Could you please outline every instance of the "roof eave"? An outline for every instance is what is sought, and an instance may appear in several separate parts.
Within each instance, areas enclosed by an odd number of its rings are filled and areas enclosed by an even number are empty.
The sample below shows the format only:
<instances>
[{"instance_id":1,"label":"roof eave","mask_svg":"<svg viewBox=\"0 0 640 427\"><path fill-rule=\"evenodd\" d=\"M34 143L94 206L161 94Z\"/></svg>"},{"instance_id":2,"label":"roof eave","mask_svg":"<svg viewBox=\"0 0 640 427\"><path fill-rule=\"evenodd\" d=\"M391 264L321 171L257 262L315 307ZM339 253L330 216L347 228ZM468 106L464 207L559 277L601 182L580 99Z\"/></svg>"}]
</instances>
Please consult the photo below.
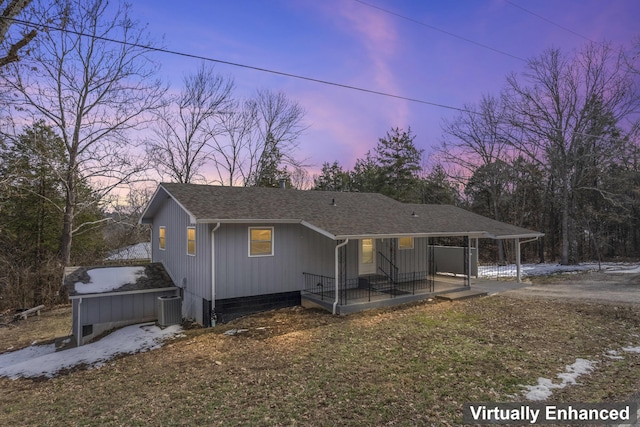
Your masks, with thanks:
<instances>
[{"instance_id":1,"label":"roof eave","mask_svg":"<svg viewBox=\"0 0 640 427\"><path fill-rule=\"evenodd\" d=\"M216 223L237 224L247 224L256 223L263 224L267 223L292 224L298 224L304 221L299 219L295 219L253 218L227 218L225 219L207 218L195 220L197 224L212 224Z\"/></svg>"},{"instance_id":2,"label":"roof eave","mask_svg":"<svg viewBox=\"0 0 640 427\"><path fill-rule=\"evenodd\" d=\"M536 239L544 236L546 234L538 232L533 232L531 233L512 234L506 235L495 235L487 233L487 237L497 240L511 239L522 238L534 238Z\"/></svg>"},{"instance_id":3,"label":"roof eave","mask_svg":"<svg viewBox=\"0 0 640 427\"><path fill-rule=\"evenodd\" d=\"M150 200L142 214L139 220L139 224L149 224L153 223L153 217L155 212L150 213L150 209L154 204L157 197L162 197L159 194L161 190L169 197L175 201L178 205L189 217L190 223L193 224L197 223L197 218L175 197L160 183Z\"/></svg>"},{"instance_id":4,"label":"roof eave","mask_svg":"<svg viewBox=\"0 0 640 427\"><path fill-rule=\"evenodd\" d=\"M471 231L467 232L438 232L416 233L376 233L354 234L340 234L335 236L337 240L350 239L361 239L372 238L376 239L410 237L476 237L480 238L486 236L486 232L480 231Z\"/></svg>"}]
</instances>

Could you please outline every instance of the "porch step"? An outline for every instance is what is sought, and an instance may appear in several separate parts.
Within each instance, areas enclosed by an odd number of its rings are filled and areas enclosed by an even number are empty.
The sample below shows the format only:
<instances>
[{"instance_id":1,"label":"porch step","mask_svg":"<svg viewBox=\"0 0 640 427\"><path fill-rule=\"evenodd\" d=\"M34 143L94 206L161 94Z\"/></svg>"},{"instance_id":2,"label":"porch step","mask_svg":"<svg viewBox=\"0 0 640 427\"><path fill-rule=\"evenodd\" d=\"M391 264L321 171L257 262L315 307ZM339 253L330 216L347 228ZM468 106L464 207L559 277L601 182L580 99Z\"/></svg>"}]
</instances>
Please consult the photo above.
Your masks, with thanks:
<instances>
[{"instance_id":1,"label":"porch step","mask_svg":"<svg viewBox=\"0 0 640 427\"><path fill-rule=\"evenodd\" d=\"M437 299L441 299L449 301L454 301L461 300L478 297L486 296L488 292L479 290L463 290L465 291L460 291L448 293L440 294L436 296Z\"/></svg>"}]
</instances>

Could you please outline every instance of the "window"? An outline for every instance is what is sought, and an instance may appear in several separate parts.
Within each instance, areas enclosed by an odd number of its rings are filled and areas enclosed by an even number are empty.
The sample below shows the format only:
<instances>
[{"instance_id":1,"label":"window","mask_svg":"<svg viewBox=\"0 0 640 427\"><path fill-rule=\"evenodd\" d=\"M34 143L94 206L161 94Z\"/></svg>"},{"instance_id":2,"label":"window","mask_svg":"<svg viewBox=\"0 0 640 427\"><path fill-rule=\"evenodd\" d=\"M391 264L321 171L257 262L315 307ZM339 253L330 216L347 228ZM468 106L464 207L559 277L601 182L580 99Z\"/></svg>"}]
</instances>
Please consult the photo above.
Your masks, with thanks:
<instances>
[{"instance_id":1,"label":"window","mask_svg":"<svg viewBox=\"0 0 640 427\"><path fill-rule=\"evenodd\" d=\"M402 237L398 239L399 250L409 249L413 249L414 247L414 241L413 237Z\"/></svg>"},{"instance_id":2,"label":"window","mask_svg":"<svg viewBox=\"0 0 640 427\"><path fill-rule=\"evenodd\" d=\"M362 239L361 244L361 264L373 264L374 260L374 246L373 239Z\"/></svg>"},{"instance_id":3,"label":"window","mask_svg":"<svg viewBox=\"0 0 640 427\"><path fill-rule=\"evenodd\" d=\"M274 254L273 247L273 227L258 228L250 227L249 230L249 256L253 257L256 256L271 256Z\"/></svg>"},{"instance_id":4,"label":"window","mask_svg":"<svg viewBox=\"0 0 640 427\"><path fill-rule=\"evenodd\" d=\"M159 249L164 250L166 249L166 229L164 226L160 226L159 229L159 235L158 233L159 239Z\"/></svg>"},{"instance_id":5,"label":"window","mask_svg":"<svg viewBox=\"0 0 640 427\"><path fill-rule=\"evenodd\" d=\"M196 231L195 227L187 227L187 254L190 255L195 255L196 253Z\"/></svg>"}]
</instances>

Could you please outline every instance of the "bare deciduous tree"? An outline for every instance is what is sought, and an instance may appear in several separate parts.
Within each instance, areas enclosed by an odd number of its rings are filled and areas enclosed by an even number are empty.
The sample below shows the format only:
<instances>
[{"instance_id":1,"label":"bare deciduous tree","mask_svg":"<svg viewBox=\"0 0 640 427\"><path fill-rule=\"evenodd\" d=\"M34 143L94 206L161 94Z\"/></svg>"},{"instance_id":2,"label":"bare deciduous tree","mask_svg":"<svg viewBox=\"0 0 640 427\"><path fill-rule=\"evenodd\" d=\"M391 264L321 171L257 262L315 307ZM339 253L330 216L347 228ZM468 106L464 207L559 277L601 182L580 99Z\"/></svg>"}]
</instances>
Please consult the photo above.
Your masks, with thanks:
<instances>
[{"instance_id":1,"label":"bare deciduous tree","mask_svg":"<svg viewBox=\"0 0 640 427\"><path fill-rule=\"evenodd\" d=\"M529 62L527 73L520 77L514 74L508 78L507 90L503 99L512 115L510 119L512 125L522 131L524 137L511 140L515 147L544 170L554 185L561 216L561 261L564 265L574 261L573 254L577 235L575 230L576 214L575 200L576 192L589 189L581 187L581 179L584 175L583 168L597 165L617 157L615 152L621 145L616 143L626 138L622 129L628 132L636 132L640 100L636 80L624 62L621 52L607 45L593 44L571 57L563 54L558 50L551 50Z\"/></svg>"},{"instance_id":2,"label":"bare deciduous tree","mask_svg":"<svg viewBox=\"0 0 640 427\"><path fill-rule=\"evenodd\" d=\"M252 157L250 153L256 142L256 129L258 121L257 104L252 100L234 101L228 112L219 117L221 132L213 140L211 146L215 167L218 175L216 181L222 185L243 185L248 179L249 166Z\"/></svg>"},{"instance_id":3,"label":"bare deciduous tree","mask_svg":"<svg viewBox=\"0 0 640 427\"><path fill-rule=\"evenodd\" d=\"M231 79L215 73L213 69L202 64L196 72L185 76L181 93L168 99L165 106L157 116L159 125L154 129L156 137L148 143L147 151L151 161L161 173L165 173L173 180L183 183L189 183L200 180L205 180L201 172L202 167L210 160L211 152L208 148L220 130L218 123L223 120L232 108L231 95L234 83Z\"/></svg>"},{"instance_id":4,"label":"bare deciduous tree","mask_svg":"<svg viewBox=\"0 0 640 427\"><path fill-rule=\"evenodd\" d=\"M257 111L257 137L249 151L249 161L247 167L247 172L248 179L245 185L257 185L265 180L265 175L269 171L263 170L265 165L269 163L270 158L279 157L279 163L285 166L289 165L295 168L301 166L301 162L292 155L298 147L298 138L306 128L301 124L305 114L304 109L296 102L291 100L282 92L274 92L267 90L258 90L255 99Z\"/></svg>"},{"instance_id":5,"label":"bare deciduous tree","mask_svg":"<svg viewBox=\"0 0 640 427\"><path fill-rule=\"evenodd\" d=\"M0 58L0 68L19 60L19 54L22 49L26 47L37 34L35 29L27 30L23 30L17 38L12 40L8 43L4 43L8 40L9 31L15 22L14 19L30 4L32 0L12 0L8 1L0 0L0 8L2 8L0 19L0 44L5 45L5 51Z\"/></svg>"},{"instance_id":6,"label":"bare deciduous tree","mask_svg":"<svg viewBox=\"0 0 640 427\"><path fill-rule=\"evenodd\" d=\"M61 171L66 193L61 248L61 261L64 266L69 264L74 232L81 232L84 224L75 224L75 218L83 207L77 205L76 198L80 180L86 180L94 189L97 200L134 175L140 169L129 149L134 144L128 132L146 121L148 113L156 108L163 93L161 85L153 76L157 68L148 58L148 50L143 47L151 44L144 29L129 16L129 5L121 4L114 8L105 0L61 0L52 5L45 1L37 3L35 15L46 21L49 9L53 8L52 16L56 16L56 22L46 24L59 29L46 31L33 41L32 55L22 61L11 64L3 78L20 97L20 114L31 114L35 117L42 118L59 134L65 144L67 167ZM116 44L106 39L117 39L124 43Z\"/></svg>"},{"instance_id":7,"label":"bare deciduous tree","mask_svg":"<svg viewBox=\"0 0 640 427\"><path fill-rule=\"evenodd\" d=\"M444 161L457 165L464 175L457 178L458 182L466 184L469 189L469 180L476 175L479 170L483 171L482 189L484 194L488 195L489 212L494 219L502 220L499 207L508 181L505 176L505 169L509 162L510 136L506 121L504 107L500 99L490 96L483 96L479 106L466 106L464 111L453 120L444 123L443 130L446 138L439 153ZM504 261L503 241L497 240L499 263Z\"/></svg>"},{"instance_id":8,"label":"bare deciduous tree","mask_svg":"<svg viewBox=\"0 0 640 427\"><path fill-rule=\"evenodd\" d=\"M217 180L221 184L253 186L279 178L272 176L290 165L294 170L302 166L302 161L297 160L294 156L299 137L306 128L301 124L305 114L304 110L298 103L287 98L284 93L265 90L258 90L255 97L241 102L237 100L227 113L219 117L220 125L223 130L212 142L211 147L218 175Z\"/></svg>"}]
</instances>

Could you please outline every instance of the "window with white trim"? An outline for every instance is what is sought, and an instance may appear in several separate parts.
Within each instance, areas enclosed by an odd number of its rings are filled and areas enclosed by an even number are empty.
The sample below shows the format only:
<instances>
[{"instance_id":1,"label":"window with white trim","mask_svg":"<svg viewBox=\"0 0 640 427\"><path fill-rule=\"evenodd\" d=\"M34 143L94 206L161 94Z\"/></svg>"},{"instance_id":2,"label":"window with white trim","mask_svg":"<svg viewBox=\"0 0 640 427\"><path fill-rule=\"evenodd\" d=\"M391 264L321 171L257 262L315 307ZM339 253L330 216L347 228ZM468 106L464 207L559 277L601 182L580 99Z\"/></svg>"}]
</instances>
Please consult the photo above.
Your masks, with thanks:
<instances>
[{"instance_id":1,"label":"window with white trim","mask_svg":"<svg viewBox=\"0 0 640 427\"><path fill-rule=\"evenodd\" d=\"M274 227L249 227L249 257L272 256L274 255L273 237Z\"/></svg>"},{"instance_id":2,"label":"window with white trim","mask_svg":"<svg viewBox=\"0 0 640 427\"><path fill-rule=\"evenodd\" d=\"M413 237L402 237L398 238L398 246L400 250L413 249L414 247L414 241Z\"/></svg>"},{"instance_id":3,"label":"window with white trim","mask_svg":"<svg viewBox=\"0 0 640 427\"><path fill-rule=\"evenodd\" d=\"M161 250L165 250L166 248L166 227L164 226L160 226L159 228L158 237L158 241L159 249Z\"/></svg>"},{"instance_id":4,"label":"window with white trim","mask_svg":"<svg viewBox=\"0 0 640 427\"><path fill-rule=\"evenodd\" d=\"M196 231L195 227L187 227L187 254L193 256L197 255L196 254Z\"/></svg>"}]
</instances>

